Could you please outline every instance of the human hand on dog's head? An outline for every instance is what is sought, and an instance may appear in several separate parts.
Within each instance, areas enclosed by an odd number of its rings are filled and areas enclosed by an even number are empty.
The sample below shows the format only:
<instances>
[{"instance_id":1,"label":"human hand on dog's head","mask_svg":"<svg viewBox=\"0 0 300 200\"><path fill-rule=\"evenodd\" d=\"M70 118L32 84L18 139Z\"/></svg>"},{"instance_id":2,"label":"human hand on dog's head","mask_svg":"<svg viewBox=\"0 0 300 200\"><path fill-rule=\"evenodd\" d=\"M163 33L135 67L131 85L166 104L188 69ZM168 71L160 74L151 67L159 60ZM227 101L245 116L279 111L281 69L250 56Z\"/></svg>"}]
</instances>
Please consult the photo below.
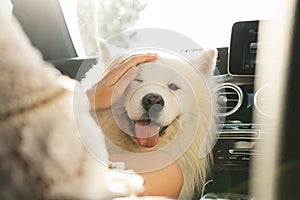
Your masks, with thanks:
<instances>
[{"instance_id":1,"label":"human hand on dog's head","mask_svg":"<svg viewBox=\"0 0 300 200\"><path fill-rule=\"evenodd\" d=\"M101 110L109 108L112 106L112 95L114 91L115 87L122 77L122 88L118 88L118 94L114 94L114 99L119 99L119 98L125 90L129 83L135 78L138 73L138 67L135 66L145 62L150 62L155 60L158 58L157 54L137 54L126 58L115 66L110 69L99 82L95 84L92 88L87 91L87 95L90 101L91 109L96 110Z\"/></svg>"}]
</instances>

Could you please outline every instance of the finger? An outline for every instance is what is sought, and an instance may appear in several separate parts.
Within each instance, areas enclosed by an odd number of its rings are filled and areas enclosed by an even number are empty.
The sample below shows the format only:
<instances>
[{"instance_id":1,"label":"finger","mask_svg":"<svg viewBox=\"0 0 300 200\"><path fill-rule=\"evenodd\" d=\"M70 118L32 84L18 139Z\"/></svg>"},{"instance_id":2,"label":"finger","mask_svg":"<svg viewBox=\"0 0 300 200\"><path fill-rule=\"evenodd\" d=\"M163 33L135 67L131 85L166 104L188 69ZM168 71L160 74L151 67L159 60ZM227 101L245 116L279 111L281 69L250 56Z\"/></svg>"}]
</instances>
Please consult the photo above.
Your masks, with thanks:
<instances>
[{"instance_id":1,"label":"finger","mask_svg":"<svg viewBox=\"0 0 300 200\"><path fill-rule=\"evenodd\" d=\"M123 84L126 88L127 86L127 85L135 79L139 72L139 71L138 67L133 67L124 74L121 79L122 82L122 86Z\"/></svg>"},{"instance_id":2,"label":"finger","mask_svg":"<svg viewBox=\"0 0 300 200\"><path fill-rule=\"evenodd\" d=\"M120 77L124 74L131 68L137 66L139 64L146 62L150 62L156 60L158 58L157 54L144 54L142 55L135 55L127 59L126 63L121 64L120 66L112 70L114 71L113 73L117 76L115 77Z\"/></svg>"},{"instance_id":3,"label":"finger","mask_svg":"<svg viewBox=\"0 0 300 200\"><path fill-rule=\"evenodd\" d=\"M134 55L128 59L128 64L134 65L135 66L144 62L150 62L155 60L159 57L158 56L157 54L144 54L140 55Z\"/></svg>"},{"instance_id":4,"label":"finger","mask_svg":"<svg viewBox=\"0 0 300 200\"><path fill-rule=\"evenodd\" d=\"M112 100L112 104L114 104L120 97L124 92L127 87L135 78L138 74L138 68L136 67L134 67L129 70L129 71L124 74L116 86L116 88L115 88Z\"/></svg>"},{"instance_id":5,"label":"finger","mask_svg":"<svg viewBox=\"0 0 300 200\"><path fill-rule=\"evenodd\" d=\"M136 66L139 64L146 62L150 62L156 60L158 56L155 54L144 54L142 55L135 55L129 58L127 62L120 65L120 66L113 69L107 74L112 77L110 77L110 83L109 85L111 86L117 83L120 79L127 71Z\"/></svg>"},{"instance_id":6,"label":"finger","mask_svg":"<svg viewBox=\"0 0 300 200\"><path fill-rule=\"evenodd\" d=\"M131 55L123 59L120 63L121 64L122 64L132 59L134 59L138 57L143 57L148 56L152 57L150 56L157 57L157 54L149 53L145 54L137 54Z\"/></svg>"}]
</instances>

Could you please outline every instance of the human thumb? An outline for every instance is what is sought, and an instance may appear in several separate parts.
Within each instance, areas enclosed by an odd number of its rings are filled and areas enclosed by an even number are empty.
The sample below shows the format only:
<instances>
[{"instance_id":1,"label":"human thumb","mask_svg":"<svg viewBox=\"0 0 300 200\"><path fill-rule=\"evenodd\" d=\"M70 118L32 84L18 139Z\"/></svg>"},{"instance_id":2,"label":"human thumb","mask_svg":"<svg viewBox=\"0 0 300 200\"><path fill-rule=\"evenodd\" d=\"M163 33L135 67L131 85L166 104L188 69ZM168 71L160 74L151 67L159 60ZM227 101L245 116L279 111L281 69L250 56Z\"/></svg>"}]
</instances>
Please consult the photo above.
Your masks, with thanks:
<instances>
[{"instance_id":1,"label":"human thumb","mask_svg":"<svg viewBox=\"0 0 300 200\"><path fill-rule=\"evenodd\" d=\"M139 72L139 71L138 67L134 67L132 68L124 74L115 86L112 99L112 104L114 104L121 96L124 92L125 90L131 82L135 79Z\"/></svg>"}]
</instances>

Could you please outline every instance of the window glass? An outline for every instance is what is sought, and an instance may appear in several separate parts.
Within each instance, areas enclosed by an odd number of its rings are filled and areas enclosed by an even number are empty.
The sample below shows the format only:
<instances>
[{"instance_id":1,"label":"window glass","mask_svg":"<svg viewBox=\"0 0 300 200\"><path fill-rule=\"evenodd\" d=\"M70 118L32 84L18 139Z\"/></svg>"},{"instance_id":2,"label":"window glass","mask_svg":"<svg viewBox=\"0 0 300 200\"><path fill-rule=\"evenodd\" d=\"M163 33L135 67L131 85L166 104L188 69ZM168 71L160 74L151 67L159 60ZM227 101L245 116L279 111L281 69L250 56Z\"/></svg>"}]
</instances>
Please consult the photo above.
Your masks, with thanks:
<instances>
[{"instance_id":1,"label":"window glass","mask_svg":"<svg viewBox=\"0 0 300 200\"><path fill-rule=\"evenodd\" d=\"M79 0L75 1L65 0L60 0L63 11L77 51L81 55L90 55L97 47L97 41L111 37L123 31L136 28L160 28L167 29L181 33L195 41L201 46L205 48L212 47L229 47L232 24L238 21L251 20L272 19L278 17L278 9L280 6L280 0L190 0L180 1L169 0L157 1L135 0L127 1L129 0Z\"/></svg>"}]
</instances>

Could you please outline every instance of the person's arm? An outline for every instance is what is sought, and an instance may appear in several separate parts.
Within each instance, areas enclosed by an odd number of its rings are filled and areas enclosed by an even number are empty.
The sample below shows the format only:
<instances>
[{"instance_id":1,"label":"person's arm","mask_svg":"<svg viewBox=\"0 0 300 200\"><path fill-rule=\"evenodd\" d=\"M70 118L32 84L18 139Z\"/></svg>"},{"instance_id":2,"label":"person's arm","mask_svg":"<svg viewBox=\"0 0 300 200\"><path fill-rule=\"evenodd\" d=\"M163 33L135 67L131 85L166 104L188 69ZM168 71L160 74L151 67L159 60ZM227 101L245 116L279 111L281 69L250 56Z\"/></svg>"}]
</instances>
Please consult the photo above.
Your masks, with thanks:
<instances>
[{"instance_id":1,"label":"person's arm","mask_svg":"<svg viewBox=\"0 0 300 200\"><path fill-rule=\"evenodd\" d=\"M153 156L146 154L141 154L143 155L129 153L117 154L110 155L110 160L113 162L124 162L127 169L132 169L144 178L144 191L137 196L163 196L176 199L178 197L182 187L184 179L180 168L177 162L170 156L166 153L162 152L158 152Z\"/></svg>"},{"instance_id":2,"label":"person's arm","mask_svg":"<svg viewBox=\"0 0 300 200\"><path fill-rule=\"evenodd\" d=\"M116 66L111 69L101 80L90 89L86 93L90 101L91 109L94 110L101 110L106 109L111 107L112 100L112 95L116 85L121 78L126 82L122 83L126 86L136 77L138 73L138 69L137 65L145 62L149 62L157 59L157 54L142 54L138 55L134 55L124 60ZM115 95L114 98L119 99ZM121 94L123 91L120 92L119 97Z\"/></svg>"},{"instance_id":3,"label":"person's arm","mask_svg":"<svg viewBox=\"0 0 300 200\"><path fill-rule=\"evenodd\" d=\"M164 168L160 169L156 171L145 173L140 173L144 180L144 192L143 192L137 195L139 196L164 196L172 198L178 198L181 188L183 184L183 176L177 162L173 162L173 163Z\"/></svg>"}]
</instances>

